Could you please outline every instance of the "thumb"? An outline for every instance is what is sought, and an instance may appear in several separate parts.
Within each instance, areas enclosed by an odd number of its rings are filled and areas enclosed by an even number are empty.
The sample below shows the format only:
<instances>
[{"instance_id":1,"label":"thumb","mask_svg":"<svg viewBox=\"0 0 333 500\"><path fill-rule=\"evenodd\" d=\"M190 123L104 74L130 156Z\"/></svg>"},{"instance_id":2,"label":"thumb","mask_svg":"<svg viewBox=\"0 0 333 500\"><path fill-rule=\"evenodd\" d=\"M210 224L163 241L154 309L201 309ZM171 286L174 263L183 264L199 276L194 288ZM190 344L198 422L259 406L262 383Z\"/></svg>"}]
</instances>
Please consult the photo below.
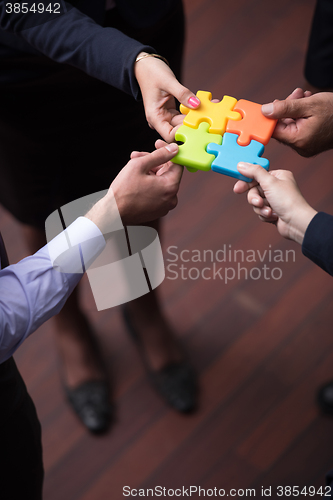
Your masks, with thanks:
<instances>
[{"instance_id":1,"label":"thumb","mask_svg":"<svg viewBox=\"0 0 333 500\"><path fill-rule=\"evenodd\" d=\"M262 188L265 191L271 183L277 180L269 174L264 168L259 165L242 162L240 162L237 166L239 172L245 176L249 178L254 179Z\"/></svg>"},{"instance_id":2,"label":"thumb","mask_svg":"<svg viewBox=\"0 0 333 500\"><path fill-rule=\"evenodd\" d=\"M171 94L182 104L187 107L192 109L196 109L200 104L200 99L192 92L187 88L180 83L176 78L173 78L168 89Z\"/></svg>"},{"instance_id":3,"label":"thumb","mask_svg":"<svg viewBox=\"0 0 333 500\"><path fill-rule=\"evenodd\" d=\"M280 101L276 101L272 103L262 105L261 109L264 116L275 119L292 118L296 118L307 117L308 100L304 98L300 99L287 99Z\"/></svg>"},{"instance_id":4,"label":"thumb","mask_svg":"<svg viewBox=\"0 0 333 500\"><path fill-rule=\"evenodd\" d=\"M180 165L173 163L171 165L167 166L163 172L160 175L172 185L178 185L180 182L182 178L184 167Z\"/></svg>"},{"instance_id":5,"label":"thumb","mask_svg":"<svg viewBox=\"0 0 333 500\"><path fill-rule=\"evenodd\" d=\"M144 157L136 158L132 161L136 161L141 172L146 174L152 170L152 169L157 167L171 160L175 156L179 149L177 144L171 143L164 147L159 148L153 152L148 154Z\"/></svg>"}]
</instances>

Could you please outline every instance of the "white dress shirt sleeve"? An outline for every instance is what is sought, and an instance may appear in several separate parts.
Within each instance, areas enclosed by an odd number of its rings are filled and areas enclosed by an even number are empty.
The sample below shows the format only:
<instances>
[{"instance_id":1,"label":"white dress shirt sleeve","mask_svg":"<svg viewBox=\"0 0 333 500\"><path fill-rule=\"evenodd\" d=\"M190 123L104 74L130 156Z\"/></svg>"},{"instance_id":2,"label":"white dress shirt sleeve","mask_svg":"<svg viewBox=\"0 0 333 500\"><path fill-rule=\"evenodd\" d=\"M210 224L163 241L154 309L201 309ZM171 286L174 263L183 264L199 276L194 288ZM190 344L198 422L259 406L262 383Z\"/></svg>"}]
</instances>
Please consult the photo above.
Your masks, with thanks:
<instances>
[{"instance_id":1,"label":"white dress shirt sleeve","mask_svg":"<svg viewBox=\"0 0 333 500\"><path fill-rule=\"evenodd\" d=\"M69 227L36 253L0 271L0 364L9 358L29 335L35 331L41 324L60 311L71 293L80 280L87 267L87 263L91 263L103 251L105 244L105 240L101 232L93 222L84 217L80 217L69 226ZM78 249L81 261L82 257L81 245L84 245L84 264L79 273L77 269ZM77 242L71 249L63 242ZM63 258L56 259L57 254ZM69 274L68 269L74 269ZM52 254L52 261L49 255Z\"/></svg>"}]
</instances>

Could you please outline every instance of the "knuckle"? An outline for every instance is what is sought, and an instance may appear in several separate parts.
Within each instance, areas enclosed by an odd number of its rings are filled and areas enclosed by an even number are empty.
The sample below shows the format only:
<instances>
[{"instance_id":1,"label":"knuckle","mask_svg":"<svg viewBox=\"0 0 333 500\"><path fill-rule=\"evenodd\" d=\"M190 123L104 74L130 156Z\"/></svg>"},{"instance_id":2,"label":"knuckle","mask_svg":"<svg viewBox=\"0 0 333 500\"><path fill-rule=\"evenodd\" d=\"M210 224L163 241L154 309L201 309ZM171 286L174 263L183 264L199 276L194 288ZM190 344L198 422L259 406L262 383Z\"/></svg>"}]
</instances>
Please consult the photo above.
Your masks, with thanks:
<instances>
[{"instance_id":1,"label":"knuckle","mask_svg":"<svg viewBox=\"0 0 333 500\"><path fill-rule=\"evenodd\" d=\"M178 189L176 185L172 183L166 186L166 195L168 199L172 198L177 194L178 190Z\"/></svg>"},{"instance_id":2,"label":"knuckle","mask_svg":"<svg viewBox=\"0 0 333 500\"><path fill-rule=\"evenodd\" d=\"M167 215L169 211L169 209L163 208L165 209L161 209L160 213L160 217L163 217Z\"/></svg>"},{"instance_id":3,"label":"knuckle","mask_svg":"<svg viewBox=\"0 0 333 500\"><path fill-rule=\"evenodd\" d=\"M177 196L174 196L170 201L170 209L173 210L178 204L178 200Z\"/></svg>"},{"instance_id":4,"label":"knuckle","mask_svg":"<svg viewBox=\"0 0 333 500\"><path fill-rule=\"evenodd\" d=\"M280 113L284 115L288 115L288 114L292 113L293 107L293 101L289 101L285 100L284 101L280 101L277 105L278 108L280 108Z\"/></svg>"},{"instance_id":5,"label":"knuckle","mask_svg":"<svg viewBox=\"0 0 333 500\"><path fill-rule=\"evenodd\" d=\"M135 158L131 158L131 159L128 163L129 166L130 164L132 168L137 168L141 167L142 163L142 158L140 157L133 157Z\"/></svg>"},{"instance_id":6,"label":"knuckle","mask_svg":"<svg viewBox=\"0 0 333 500\"><path fill-rule=\"evenodd\" d=\"M178 99L179 101L183 101L186 100L188 94L188 90L184 87L182 86L178 94Z\"/></svg>"}]
</instances>

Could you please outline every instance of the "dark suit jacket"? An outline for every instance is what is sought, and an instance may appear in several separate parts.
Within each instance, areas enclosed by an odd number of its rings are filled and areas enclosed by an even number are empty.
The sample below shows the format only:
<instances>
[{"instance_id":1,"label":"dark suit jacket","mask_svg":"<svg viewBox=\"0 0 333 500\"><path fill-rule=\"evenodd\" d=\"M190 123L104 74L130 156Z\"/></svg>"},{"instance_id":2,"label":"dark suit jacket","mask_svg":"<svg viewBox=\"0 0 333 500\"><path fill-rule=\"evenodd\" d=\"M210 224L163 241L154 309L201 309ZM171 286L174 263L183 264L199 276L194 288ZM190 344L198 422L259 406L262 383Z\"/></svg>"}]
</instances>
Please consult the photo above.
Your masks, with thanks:
<instances>
[{"instance_id":1,"label":"dark suit jacket","mask_svg":"<svg viewBox=\"0 0 333 500\"><path fill-rule=\"evenodd\" d=\"M327 214L320 211L312 220L307 228L302 246L303 254L331 275L333 275L333 216Z\"/></svg>"},{"instance_id":2,"label":"dark suit jacket","mask_svg":"<svg viewBox=\"0 0 333 500\"><path fill-rule=\"evenodd\" d=\"M152 47L146 46L127 36L120 31L111 27L103 28L105 12L105 0L51 0L27 1L28 5L43 3L46 7L50 4L60 3L60 14L52 13L7 13L6 4L15 0L0 0L0 64L11 58L19 58L21 63L23 57L43 55L57 62L71 65L94 77L138 98L139 90L133 71L134 62L138 53L144 50L153 51ZM116 0L118 12L128 23L137 28L143 28L151 26L170 12L181 0ZM26 67L20 63L20 70L15 72L15 64L10 70L0 71L0 84L10 84L34 77L32 67L27 63Z\"/></svg>"}]
</instances>

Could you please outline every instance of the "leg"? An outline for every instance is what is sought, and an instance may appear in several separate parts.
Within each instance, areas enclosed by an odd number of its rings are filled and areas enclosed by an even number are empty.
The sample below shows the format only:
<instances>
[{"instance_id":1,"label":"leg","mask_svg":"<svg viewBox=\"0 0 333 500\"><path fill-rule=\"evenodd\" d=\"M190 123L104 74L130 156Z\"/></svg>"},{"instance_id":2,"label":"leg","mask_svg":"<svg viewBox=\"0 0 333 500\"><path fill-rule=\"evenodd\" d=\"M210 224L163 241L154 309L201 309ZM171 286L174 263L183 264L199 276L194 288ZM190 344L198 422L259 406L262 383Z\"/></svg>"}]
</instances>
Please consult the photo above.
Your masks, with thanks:
<instances>
[{"instance_id":1,"label":"leg","mask_svg":"<svg viewBox=\"0 0 333 500\"><path fill-rule=\"evenodd\" d=\"M65 385L71 389L76 387L90 380L104 380L105 376L102 359L98 347L97 343L87 319L79 307L79 297L78 288L76 288L58 315L54 318L56 326L56 342L60 356L62 365L62 371Z\"/></svg>"},{"instance_id":2,"label":"leg","mask_svg":"<svg viewBox=\"0 0 333 500\"><path fill-rule=\"evenodd\" d=\"M1 387L2 407L0 422L1 462L1 499L19 500L26 498L33 500L42 500L43 477L44 476L42 456L41 427L37 416L35 407L28 393L25 385L18 371L14 360L11 358L0 365L0 383ZM15 394L12 393L15 388Z\"/></svg>"},{"instance_id":3,"label":"leg","mask_svg":"<svg viewBox=\"0 0 333 500\"><path fill-rule=\"evenodd\" d=\"M155 290L131 302L126 306L132 319L133 326L138 333L147 363L153 371L157 371L162 369L170 363L182 361L183 357L180 347L174 336L171 328L163 314L161 308L156 290Z\"/></svg>"},{"instance_id":4,"label":"leg","mask_svg":"<svg viewBox=\"0 0 333 500\"><path fill-rule=\"evenodd\" d=\"M68 397L75 410L88 428L94 432L101 432L107 429L110 419L110 410L108 390L104 366L97 342L87 319L80 309L78 287L77 287L67 301L60 313L54 317L56 328L56 342L60 356L62 379ZM23 231L30 253L34 253L46 243L44 232L34 227L25 225Z\"/></svg>"},{"instance_id":5,"label":"leg","mask_svg":"<svg viewBox=\"0 0 333 500\"><path fill-rule=\"evenodd\" d=\"M163 314L156 289L149 293L123 306L123 315L128 328L138 346L153 384L157 390L172 407L181 412L188 412L193 410L196 405L197 384L195 374L185 358L183 350L174 335L171 327ZM160 226L160 220L148 224L158 230Z\"/></svg>"},{"instance_id":6,"label":"leg","mask_svg":"<svg viewBox=\"0 0 333 500\"><path fill-rule=\"evenodd\" d=\"M305 76L310 85L309 90L320 91L333 89L333 3L329 0L317 0L317 2L314 14L310 36L308 50L306 55Z\"/></svg>"},{"instance_id":7,"label":"leg","mask_svg":"<svg viewBox=\"0 0 333 500\"><path fill-rule=\"evenodd\" d=\"M133 319L133 326L139 333L141 343L145 353L147 363L155 371L163 368L167 365L173 362L180 362L183 358L180 347L174 336L170 326L163 314L157 291L156 289L149 293L138 298L130 302L127 307L129 313ZM161 221L157 220L147 225L157 230L160 236L161 230Z\"/></svg>"}]
</instances>

